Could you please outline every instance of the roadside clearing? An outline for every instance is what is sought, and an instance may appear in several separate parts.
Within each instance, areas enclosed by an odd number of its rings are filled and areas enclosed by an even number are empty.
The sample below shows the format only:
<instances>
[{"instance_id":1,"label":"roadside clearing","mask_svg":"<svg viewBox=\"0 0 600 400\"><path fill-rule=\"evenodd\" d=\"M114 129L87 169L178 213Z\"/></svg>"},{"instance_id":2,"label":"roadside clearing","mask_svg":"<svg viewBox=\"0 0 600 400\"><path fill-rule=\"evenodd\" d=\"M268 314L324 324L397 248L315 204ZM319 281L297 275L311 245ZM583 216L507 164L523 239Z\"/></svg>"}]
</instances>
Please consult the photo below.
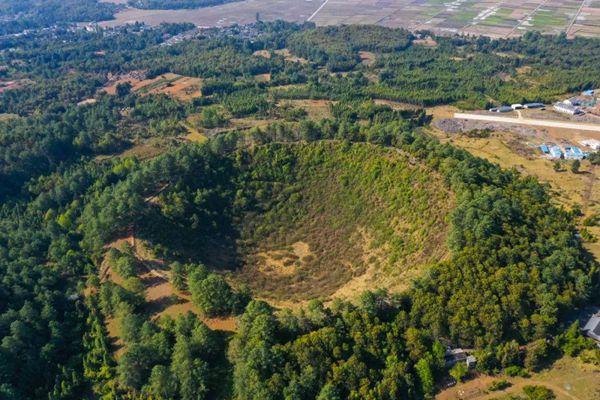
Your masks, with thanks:
<instances>
[{"instance_id":1,"label":"roadside clearing","mask_svg":"<svg viewBox=\"0 0 600 400\"><path fill-rule=\"evenodd\" d=\"M591 131L600 132L600 125L596 124L583 123L567 122L552 120L545 120L522 118L501 117L486 115L473 114L459 113L455 113L453 118L458 119L485 121L524 125L570 129L585 131Z\"/></svg>"}]
</instances>

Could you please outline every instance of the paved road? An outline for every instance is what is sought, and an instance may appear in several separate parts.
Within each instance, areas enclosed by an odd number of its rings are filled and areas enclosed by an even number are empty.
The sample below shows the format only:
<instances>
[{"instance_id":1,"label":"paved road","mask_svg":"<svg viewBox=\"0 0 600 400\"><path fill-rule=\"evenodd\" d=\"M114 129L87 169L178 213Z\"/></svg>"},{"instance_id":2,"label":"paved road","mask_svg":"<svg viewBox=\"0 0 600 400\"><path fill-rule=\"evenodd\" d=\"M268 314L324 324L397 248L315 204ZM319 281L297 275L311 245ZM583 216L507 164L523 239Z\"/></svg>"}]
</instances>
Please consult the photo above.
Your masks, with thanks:
<instances>
[{"instance_id":1,"label":"paved road","mask_svg":"<svg viewBox=\"0 0 600 400\"><path fill-rule=\"evenodd\" d=\"M490 115L469 114L463 113L454 113L454 119L461 119L483 121L503 123L526 125L534 126L559 128L576 130L600 132L600 124L568 122L553 120L546 120L522 118L501 117Z\"/></svg>"}]
</instances>

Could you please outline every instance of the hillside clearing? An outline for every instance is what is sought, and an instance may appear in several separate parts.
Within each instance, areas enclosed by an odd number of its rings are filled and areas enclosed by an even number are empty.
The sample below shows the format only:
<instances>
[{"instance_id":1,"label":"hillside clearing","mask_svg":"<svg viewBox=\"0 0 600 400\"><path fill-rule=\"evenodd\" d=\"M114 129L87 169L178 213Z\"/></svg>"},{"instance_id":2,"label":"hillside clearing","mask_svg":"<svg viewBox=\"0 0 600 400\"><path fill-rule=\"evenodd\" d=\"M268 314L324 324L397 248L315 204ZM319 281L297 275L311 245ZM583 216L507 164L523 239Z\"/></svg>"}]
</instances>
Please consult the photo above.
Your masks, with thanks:
<instances>
[{"instance_id":1,"label":"hillside clearing","mask_svg":"<svg viewBox=\"0 0 600 400\"><path fill-rule=\"evenodd\" d=\"M557 400L596 400L600 398L600 368L589 364L584 364L578 359L565 356L548 369L534 374L529 378L510 377L504 376L499 377L481 376L443 391L436 396L436 400L461 400L465 399L474 400L488 400L508 397L512 395L521 395L523 387L527 385L538 385L547 387L553 391ZM505 379L512 384L508 389L496 392L489 392L487 389L493 380Z\"/></svg>"},{"instance_id":2,"label":"hillside clearing","mask_svg":"<svg viewBox=\"0 0 600 400\"><path fill-rule=\"evenodd\" d=\"M188 77L172 73L163 74L151 79L144 79L143 72L137 72L114 78L102 90L108 94L116 95L117 85L127 83L132 84L132 90L142 95L157 94L164 94L183 101L188 101L201 96L202 81L200 78Z\"/></svg>"},{"instance_id":3,"label":"hillside clearing","mask_svg":"<svg viewBox=\"0 0 600 400\"><path fill-rule=\"evenodd\" d=\"M262 213L246 213L241 221L241 247L245 260L241 270L232 274L233 283L248 285L255 295L273 302L301 302L315 297L355 299L362 291L371 287L383 287L393 291L402 291L423 267L446 256L445 235L445 217L453 202L453 197L433 173L420 166L410 164L403 154L366 145L354 145L342 152L340 144L329 143L317 145L301 144L259 149L248 155L252 158L250 169L261 168L266 159L294 159L295 166L291 176L273 184L271 198L260 198ZM406 207L407 201L431 206L419 207L421 214L417 215ZM255 182L245 182L249 189L261 181L254 173ZM287 167L283 164L275 168L278 176ZM280 203L273 200L284 195ZM423 179L428 179L429 185L425 187Z\"/></svg>"}]
</instances>

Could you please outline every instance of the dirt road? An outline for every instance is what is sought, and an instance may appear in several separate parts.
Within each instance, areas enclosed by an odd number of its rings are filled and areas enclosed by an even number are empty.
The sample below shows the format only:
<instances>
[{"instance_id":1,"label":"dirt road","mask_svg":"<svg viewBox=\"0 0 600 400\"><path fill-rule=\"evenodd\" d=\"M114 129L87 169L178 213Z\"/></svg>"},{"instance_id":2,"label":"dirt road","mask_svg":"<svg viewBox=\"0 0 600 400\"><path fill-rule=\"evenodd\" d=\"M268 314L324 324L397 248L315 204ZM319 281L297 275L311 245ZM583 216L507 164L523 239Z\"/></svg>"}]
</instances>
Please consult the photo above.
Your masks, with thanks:
<instances>
[{"instance_id":1,"label":"dirt road","mask_svg":"<svg viewBox=\"0 0 600 400\"><path fill-rule=\"evenodd\" d=\"M591 131L600 132L600 124L581 123L551 120L544 120L523 118L501 117L490 115L471 114L461 113L455 113L453 118L458 119L484 121L513 124L547 127L570 129L584 131Z\"/></svg>"}]
</instances>

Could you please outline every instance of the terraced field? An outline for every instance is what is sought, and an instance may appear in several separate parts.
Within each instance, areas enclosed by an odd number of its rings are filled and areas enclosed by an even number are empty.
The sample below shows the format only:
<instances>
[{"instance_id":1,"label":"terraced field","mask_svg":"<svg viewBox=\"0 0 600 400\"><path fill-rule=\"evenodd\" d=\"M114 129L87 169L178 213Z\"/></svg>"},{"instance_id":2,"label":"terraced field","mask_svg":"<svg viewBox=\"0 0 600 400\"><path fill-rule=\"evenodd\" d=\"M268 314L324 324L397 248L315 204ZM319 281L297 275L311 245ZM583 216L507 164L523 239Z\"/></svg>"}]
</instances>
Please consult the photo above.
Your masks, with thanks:
<instances>
[{"instance_id":1,"label":"terraced field","mask_svg":"<svg viewBox=\"0 0 600 400\"><path fill-rule=\"evenodd\" d=\"M154 25L164 22L191 22L201 26L224 26L254 22L257 14L264 20L282 19L299 22L309 20L319 25L352 24L378 24L391 27L403 27L414 30L427 29L443 34L461 33L499 37L519 36L531 30L553 33L565 32L570 36L600 36L600 0L529 0L525 2L497 0L309 0L300 2L296 0L246 0L230 4L194 10L141 10L129 8L117 14L116 19L104 25L117 25L139 21Z\"/></svg>"}]
</instances>

